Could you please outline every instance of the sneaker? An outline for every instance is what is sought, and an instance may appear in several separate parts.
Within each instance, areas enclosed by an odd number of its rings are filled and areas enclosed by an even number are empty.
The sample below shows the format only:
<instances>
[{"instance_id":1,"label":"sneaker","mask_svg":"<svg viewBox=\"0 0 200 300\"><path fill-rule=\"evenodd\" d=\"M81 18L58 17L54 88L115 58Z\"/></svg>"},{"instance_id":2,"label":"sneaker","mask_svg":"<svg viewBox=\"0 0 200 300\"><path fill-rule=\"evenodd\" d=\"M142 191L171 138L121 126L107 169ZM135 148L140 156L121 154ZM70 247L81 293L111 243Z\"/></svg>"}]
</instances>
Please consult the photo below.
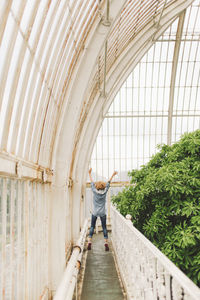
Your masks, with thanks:
<instances>
[{"instance_id":1,"label":"sneaker","mask_svg":"<svg viewBox=\"0 0 200 300\"><path fill-rule=\"evenodd\" d=\"M88 243L88 245L87 249L90 250L91 250L91 243Z\"/></svg>"},{"instance_id":2,"label":"sneaker","mask_svg":"<svg viewBox=\"0 0 200 300\"><path fill-rule=\"evenodd\" d=\"M109 251L109 247L107 243L105 245L105 251Z\"/></svg>"}]
</instances>

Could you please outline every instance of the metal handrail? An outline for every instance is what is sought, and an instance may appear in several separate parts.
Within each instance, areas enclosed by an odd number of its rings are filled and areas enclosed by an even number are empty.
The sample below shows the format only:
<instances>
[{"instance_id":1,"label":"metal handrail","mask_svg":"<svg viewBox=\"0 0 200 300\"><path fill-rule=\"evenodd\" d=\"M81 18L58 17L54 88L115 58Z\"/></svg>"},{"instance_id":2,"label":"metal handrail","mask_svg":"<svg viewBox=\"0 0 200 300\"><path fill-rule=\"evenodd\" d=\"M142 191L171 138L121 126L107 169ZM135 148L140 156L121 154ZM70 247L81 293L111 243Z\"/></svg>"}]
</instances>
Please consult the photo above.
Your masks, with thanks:
<instances>
[{"instance_id":1,"label":"metal handrail","mask_svg":"<svg viewBox=\"0 0 200 300\"><path fill-rule=\"evenodd\" d=\"M77 279L77 277L80 267L81 262L81 258L85 241L87 231L88 227L88 220L86 219L82 228L80 236L75 246L74 246L72 254L68 263L61 282L57 289L56 293L54 297L54 300L71 300L73 296L74 291Z\"/></svg>"},{"instance_id":2,"label":"metal handrail","mask_svg":"<svg viewBox=\"0 0 200 300\"><path fill-rule=\"evenodd\" d=\"M127 291L128 299L132 299L136 300L143 299L164 299L168 300L175 299L200 300L200 289L171 261L138 230L133 225L131 221L126 219L118 212L114 206L111 206L112 239L114 251L122 278Z\"/></svg>"}]
</instances>

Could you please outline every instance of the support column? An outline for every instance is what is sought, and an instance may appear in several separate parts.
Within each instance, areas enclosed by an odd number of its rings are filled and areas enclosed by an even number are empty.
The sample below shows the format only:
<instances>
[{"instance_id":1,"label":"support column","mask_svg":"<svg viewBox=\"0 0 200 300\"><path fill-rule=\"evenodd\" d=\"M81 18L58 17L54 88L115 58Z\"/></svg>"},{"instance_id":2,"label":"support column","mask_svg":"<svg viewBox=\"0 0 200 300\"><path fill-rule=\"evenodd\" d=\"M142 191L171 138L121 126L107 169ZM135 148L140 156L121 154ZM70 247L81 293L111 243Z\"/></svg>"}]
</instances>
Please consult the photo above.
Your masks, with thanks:
<instances>
[{"instance_id":1,"label":"support column","mask_svg":"<svg viewBox=\"0 0 200 300\"><path fill-rule=\"evenodd\" d=\"M185 18L185 11L186 13L185 9L181 15L180 14L177 32L173 58L172 71L171 77L170 92L169 100L168 119L168 125L167 140L167 144L170 145L171 145L172 133L172 120L173 112L174 98L175 86L177 69L178 61L180 50L181 39L182 35L184 22Z\"/></svg>"}]
</instances>

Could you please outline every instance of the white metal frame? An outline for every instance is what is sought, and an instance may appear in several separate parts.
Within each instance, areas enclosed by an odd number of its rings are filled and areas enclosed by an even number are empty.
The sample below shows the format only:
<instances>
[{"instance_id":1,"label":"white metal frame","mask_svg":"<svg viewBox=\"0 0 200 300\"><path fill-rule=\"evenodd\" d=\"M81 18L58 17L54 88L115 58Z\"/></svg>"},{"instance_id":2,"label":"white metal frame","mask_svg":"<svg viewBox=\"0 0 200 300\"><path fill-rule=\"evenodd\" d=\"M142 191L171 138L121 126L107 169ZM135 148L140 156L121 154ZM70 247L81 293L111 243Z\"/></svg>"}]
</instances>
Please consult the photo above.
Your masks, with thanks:
<instances>
[{"instance_id":1,"label":"white metal frame","mask_svg":"<svg viewBox=\"0 0 200 300\"><path fill-rule=\"evenodd\" d=\"M172 120L174 101L174 93L176 78L177 67L179 54L180 49L181 39L183 31L183 27L185 18L185 11L183 11L183 12L179 18L179 22L176 36L176 40L174 52L173 62L171 79L170 90L169 104L168 121L168 125L167 144L170 145L171 145L172 133Z\"/></svg>"},{"instance_id":2,"label":"white metal frame","mask_svg":"<svg viewBox=\"0 0 200 300\"><path fill-rule=\"evenodd\" d=\"M44 297L50 296L49 285L49 257L48 253L49 245L49 199L48 197L50 185L32 181L15 179L0 177L0 216L1 214L0 230L2 234L2 238L0 244L1 267L0 268L0 296L2 300L13 299L19 300L26 299L48 299Z\"/></svg>"},{"instance_id":3,"label":"white metal frame","mask_svg":"<svg viewBox=\"0 0 200 300\"><path fill-rule=\"evenodd\" d=\"M198 128L197 120L199 117L199 112L194 113L188 109L188 112L182 110L182 113L177 112L174 106L174 96L175 88L177 88L176 77L177 79L176 72L178 61L180 65L179 51L180 45L189 39L190 41L189 35L185 34L185 29L183 37L183 29L185 10L189 2L187 3L185 2L182 8L186 7L178 16L179 22L179 26L176 35L168 30L170 38L166 38L167 34L163 33L158 40L159 33L153 34L154 47L157 45L161 44L160 57L162 53L162 46L163 42L167 42L169 44L170 41L175 44L173 60L172 60L171 83L167 82L170 86L169 99L167 99L169 104L168 110L163 108L158 112L148 112L144 111L143 113L128 114L128 112L119 112L116 114L114 106L112 111L106 114L107 110L113 99L113 96L115 85L107 95L107 97L104 102L105 107L103 115L104 121L103 125L108 122L105 118L112 121L112 118L116 118L120 119L124 118L126 123L128 118L134 119L138 119L138 122L142 121L143 135L143 147L140 147L140 157L135 157L135 161L137 161L137 169L141 165L146 163L150 158L153 153L154 155L156 151L156 147L152 148L150 152L150 141L149 144L149 156L144 159L144 152L145 146L144 142L145 138L145 118L156 119L160 118L163 120L159 126L157 120L156 122L158 127L155 131L154 137L149 134L149 140L154 141L155 146L158 144L166 143L171 144L172 136L172 124L174 132L175 121L178 117L185 118L188 123L187 116L196 120L196 125L194 120L192 125L194 126L190 125L188 130L194 130ZM144 53L140 49L139 57L130 58L127 54L122 61L122 66L121 63L117 65L117 70L113 71L110 79L108 73L107 91L110 88L109 81L110 80L111 84L116 83L116 79L121 78L116 76L117 72L121 75L125 70L124 66L128 61L132 61L132 69L138 62L139 68L141 63L139 61ZM104 152L104 148L108 145L102 143L101 150L97 144L95 146L91 164L91 165L96 171L98 168L96 162L101 160L102 154L100 154ZM166 78L166 67L164 75L160 70L161 58L153 56L155 60L156 58L156 63L160 65L158 71L152 71L152 79L153 75L158 73L158 77L157 81L151 83L151 87L154 87L161 78L159 77ZM108 166L110 160L114 159L114 161L121 162L122 157L120 156L119 160L116 159L115 154L111 154L108 160L104 155L104 159ZM164 25L164 17L169 18L169 20L173 20L172 14L170 17L170 12L166 13L168 14L163 13L163 20L159 22L159 26ZM102 134L103 126L97 139L100 141L106 138L103 132ZM133 47L129 53L134 53L135 44L138 45L135 38ZM129 164L129 169L123 170L127 172L133 168L133 157L132 159L132 164ZM118 91L119 95L123 89L128 90L124 87L127 82L126 80L122 88ZM101 174L101 169L97 172L103 177L105 177L104 173L104 169ZM197 67L198 69L199 57L197 60L197 50L195 60L197 63ZM188 99L184 95L186 103L190 100L192 103L193 99ZM146 95L146 99L152 99L152 95ZM112 133L110 131L109 136L107 133L107 138L112 137ZM164 79L163 90L165 89L166 79ZM95 148L98 149L99 155L95 154ZM126 102L126 95L123 95L123 101ZM142 32L141 35L144 40L145 33ZM159 129L161 133L159 138L157 133ZM194 66L192 75L190 76L194 77ZM132 101L136 101L133 95L132 97ZM138 131L138 137L141 137L141 133L140 135ZM117 169L121 171L120 165ZM198 87L195 85L196 90L198 91ZM120 129L117 134L120 136ZM190 11L192 6L187 9ZM189 77L188 70L186 75ZM189 87L191 91L193 86ZM159 32L163 31L162 27ZM167 124L168 128L166 131L166 125ZM128 69L130 72L130 67L128 63L129 68ZM123 69L119 69L121 65ZM116 78L112 79L112 75ZM175 25L172 29L175 30ZM195 35L195 32L190 33ZM168 29L166 25L165 30ZM163 98L159 100L162 102ZM111 168L108 173L112 171ZM150 30L146 33L149 34ZM181 133L184 133L183 129ZM133 153L133 147L131 152ZM195 24L197 21L195 19ZM122 81L121 79L119 85ZM143 89L147 88L145 86ZM177 137L181 136L179 134ZM173 137L173 142L175 141ZM137 146L139 145L139 140ZM139 88L142 90L142 87ZM140 158L140 161L137 159ZM119 137L119 141L121 140ZM119 147L120 149L120 142ZM167 59L166 62L167 65ZM195 67L195 61L194 64ZM103 166L103 160L102 163Z\"/></svg>"},{"instance_id":4,"label":"white metal frame","mask_svg":"<svg viewBox=\"0 0 200 300\"><path fill-rule=\"evenodd\" d=\"M71 241L77 237L82 223L81 208L88 165L93 146L104 115L120 86L132 69L175 17L193 2L190 0L162 1L154 1L153 6L151 0L139 1L115 0L111 1L83 0L73 1L59 0L49 1L2 0L0 7L0 51L4 59L0 66L0 106L1 110L0 175L10 177L12 181L25 181L25 186L36 184L42 190L45 182L52 182L51 191L45 192L50 207L49 218L49 247L48 251L49 259L50 278L49 288L54 290L57 285L65 264L65 255L70 251ZM26 192L28 199L33 199L29 189L19 191L22 195ZM3 229L5 233L5 214L6 208L4 200L3 211ZM28 237L26 243L32 243L32 237L27 231ZM30 252L36 257L35 248L30 247ZM26 222L31 214L26 210ZM31 263L29 255L26 261L27 266ZM105 41L107 39L107 52L105 57ZM3 197L6 197L5 187L3 187ZM101 94L104 81L105 93ZM40 293L45 296L46 289ZM30 292L26 287L26 294Z\"/></svg>"},{"instance_id":5,"label":"white metal frame","mask_svg":"<svg viewBox=\"0 0 200 300\"><path fill-rule=\"evenodd\" d=\"M106 97L102 97L102 95L95 90L91 95L93 103L91 107L87 107L88 110L86 111L87 117L84 121L84 128L80 128L81 133L77 134L77 138L78 138L76 146L76 153L78 153L76 165L77 167L76 175L82 170L86 170L84 176L87 177L87 169L97 135L102 124L103 118L106 114L117 92L133 69L142 58L145 53L149 50L152 45L161 35L178 16L181 12L189 6L192 2L191 0L187 1L174 2L165 8L160 21L160 25L159 29L153 26L153 21L151 22L139 32L127 47L115 61L111 68L107 70L106 83ZM98 76L94 76L92 80L95 87L94 81L98 82ZM108 39L108 46L109 44L109 37ZM102 112L102 106L103 108L103 115ZM152 42L152 36L154 39ZM95 96L92 96L94 92ZM76 168L74 164L74 169Z\"/></svg>"}]
</instances>

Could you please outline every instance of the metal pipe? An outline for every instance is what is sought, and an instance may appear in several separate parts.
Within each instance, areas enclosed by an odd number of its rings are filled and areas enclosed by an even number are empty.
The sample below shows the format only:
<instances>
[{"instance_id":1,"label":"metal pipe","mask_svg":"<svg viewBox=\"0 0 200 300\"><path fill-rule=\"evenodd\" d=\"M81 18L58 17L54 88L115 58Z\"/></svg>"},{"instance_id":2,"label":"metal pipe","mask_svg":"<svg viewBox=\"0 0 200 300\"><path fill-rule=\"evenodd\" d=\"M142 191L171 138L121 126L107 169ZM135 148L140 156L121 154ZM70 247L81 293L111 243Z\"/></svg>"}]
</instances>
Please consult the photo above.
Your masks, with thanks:
<instances>
[{"instance_id":1,"label":"metal pipe","mask_svg":"<svg viewBox=\"0 0 200 300\"><path fill-rule=\"evenodd\" d=\"M102 19L102 24L106 26L110 26L111 25L110 18L110 1L108 0L106 2L106 10L105 15Z\"/></svg>"},{"instance_id":2,"label":"metal pipe","mask_svg":"<svg viewBox=\"0 0 200 300\"><path fill-rule=\"evenodd\" d=\"M74 272L72 276L72 279L71 279L65 300L71 300L73 296L76 284L77 284L77 280L78 274L81 266L81 262L80 264L82 257L82 252L81 252L78 257L77 264L75 268Z\"/></svg>"},{"instance_id":3,"label":"metal pipe","mask_svg":"<svg viewBox=\"0 0 200 300\"><path fill-rule=\"evenodd\" d=\"M88 220L85 220L80 236L75 246L70 259L67 265L67 267L64 273L63 278L58 288L54 297L54 300L65 300L72 299L68 297L68 291L72 290L71 289L71 283L73 287L75 286L73 278L78 259L79 259L79 255L81 251L82 252L85 240L87 230L88 226ZM73 281L73 284L70 282ZM73 296L73 294L71 291L70 294L72 293Z\"/></svg>"},{"instance_id":4,"label":"metal pipe","mask_svg":"<svg viewBox=\"0 0 200 300\"><path fill-rule=\"evenodd\" d=\"M104 78L103 91L103 95L105 98L105 94L106 82L106 76L107 62L107 39L105 42L105 47L104 62Z\"/></svg>"},{"instance_id":5,"label":"metal pipe","mask_svg":"<svg viewBox=\"0 0 200 300\"><path fill-rule=\"evenodd\" d=\"M110 20L109 22L109 17L110 5L109 0L107 0L106 7L106 23L109 24Z\"/></svg>"}]
</instances>

